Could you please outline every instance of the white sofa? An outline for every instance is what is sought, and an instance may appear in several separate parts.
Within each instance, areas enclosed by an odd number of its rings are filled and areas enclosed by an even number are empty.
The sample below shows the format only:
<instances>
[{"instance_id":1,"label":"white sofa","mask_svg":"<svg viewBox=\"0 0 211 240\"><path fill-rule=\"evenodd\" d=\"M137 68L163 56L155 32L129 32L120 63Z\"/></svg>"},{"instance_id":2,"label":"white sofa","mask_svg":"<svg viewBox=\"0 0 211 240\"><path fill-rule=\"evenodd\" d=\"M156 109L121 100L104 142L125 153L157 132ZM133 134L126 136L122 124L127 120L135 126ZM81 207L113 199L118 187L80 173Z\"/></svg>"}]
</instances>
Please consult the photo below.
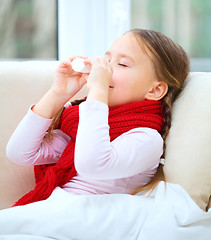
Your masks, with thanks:
<instances>
[{"instance_id":1,"label":"white sofa","mask_svg":"<svg viewBox=\"0 0 211 240\"><path fill-rule=\"evenodd\" d=\"M173 109L173 118L171 131L167 141L166 164L164 169L167 182L179 184L184 188L199 207L206 211L210 208L211 184L211 126L210 122L211 116L211 73L191 73L184 91L181 96L176 102ZM36 103L49 87L53 79L55 68L59 62L55 61L37 61L11 62L0 62L0 109L1 115L0 154L0 210L9 207L20 197L34 187L33 167L19 166L11 162L7 159L5 151L6 145L10 136L21 119L25 114L31 104ZM83 97L86 93L86 87L74 98Z\"/></svg>"},{"instance_id":2,"label":"white sofa","mask_svg":"<svg viewBox=\"0 0 211 240\"><path fill-rule=\"evenodd\" d=\"M0 140L0 210L10 206L25 193L34 187L33 167L23 166L16 165L7 159L5 149L8 141L12 133L22 118L26 113L30 105L37 102L41 96L45 93L52 83L55 69L58 63L57 61L27 61L23 62L0 62L0 97L1 101L0 106L0 111L2 115L0 122L1 129ZM84 89L74 98L79 98L84 96L86 90Z\"/></svg>"}]
</instances>

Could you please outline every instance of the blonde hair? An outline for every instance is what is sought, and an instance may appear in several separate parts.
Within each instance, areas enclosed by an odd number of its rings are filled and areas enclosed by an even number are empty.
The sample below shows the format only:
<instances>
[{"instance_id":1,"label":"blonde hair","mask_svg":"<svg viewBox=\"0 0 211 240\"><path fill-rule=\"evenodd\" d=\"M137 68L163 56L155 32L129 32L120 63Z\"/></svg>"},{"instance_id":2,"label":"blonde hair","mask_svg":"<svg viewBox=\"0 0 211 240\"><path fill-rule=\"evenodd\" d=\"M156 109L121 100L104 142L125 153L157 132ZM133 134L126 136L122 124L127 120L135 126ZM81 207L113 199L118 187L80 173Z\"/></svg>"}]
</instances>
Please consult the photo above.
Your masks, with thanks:
<instances>
[{"instance_id":1,"label":"blonde hair","mask_svg":"<svg viewBox=\"0 0 211 240\"><path fill-rule=\"evenodd\" d=\"M163 104L164 114L164 123L163 128L161 134L164 141L163 153L163 157L165 156L166 140L171 126L172 114L172 105L179 95L183 88L185 80L188 75L190 66L189 59L186 53L182 47L163 34L152 30L137 29L133 29L128 32L133 33L140 45L146 53L150 58L154 66L156 76L158 80L166 82L168 85L168 91L166 95L161 100ZM163 171L163 166L159 165L156 173L152 179L145 185L135 190L132 194L142 191L149 192L151 193L156 187L161 180L165 181L165 177ZM63 110L62 108L55 116L50 127L49 128L47 136L49 139L52 135L53 129L58 128L60 124L60 117ZM83 99L74 101L73 100L72 105L78 105L87 98ZM151 54L149 55L147 50L149 50Z\"/></svg>"},{"instance_id":2,"label":"blonde hair","mask_svg":"<svg viewBox=\"0 0 211 240\"><path fill-rule=\"evenodd\" d=\"M164 116L164 123L161 134L164 141L163 152L163 158L165 155L166 143L166 139L168 135L171 126L172 114L172 106L174 102L177 98L183 89L185 81L189 73L190 69L190 62L188 57L186 53L182 47L163 34L152 30L134 29L129 31L135 36L140 45L144 50L151 60L154 66L156 76L159 81L165 81L168 85L168 91L166 95L160 100L163 104ZM156 187L160 181L165 181L165 178L163 170L163 165L160 164L154 177L145 185L135 190L132 194L142 191L151 193ZM149 50L151 54L147 54L148 50Z\"/></svg>"},{"instance_id":3,"label":"blonde hair","mask_svg":"<svg viewBox=\"0 0 211 240\"><path fill-rule=\"evenodd\" d=\"M56 129L60 128L61 121L61 117L62 113L65 108L64 106L63 108L61 108L58 112L53 118L51 124L48 129L47 134L46 133L45 138L49 139L51 141L53 137L53 130ZM86 100L86 97L82 98L84 99L76 100L72 101L71 104L72 106L77 105L78 105L82 102Z\"/></svg>"}]
</instances>

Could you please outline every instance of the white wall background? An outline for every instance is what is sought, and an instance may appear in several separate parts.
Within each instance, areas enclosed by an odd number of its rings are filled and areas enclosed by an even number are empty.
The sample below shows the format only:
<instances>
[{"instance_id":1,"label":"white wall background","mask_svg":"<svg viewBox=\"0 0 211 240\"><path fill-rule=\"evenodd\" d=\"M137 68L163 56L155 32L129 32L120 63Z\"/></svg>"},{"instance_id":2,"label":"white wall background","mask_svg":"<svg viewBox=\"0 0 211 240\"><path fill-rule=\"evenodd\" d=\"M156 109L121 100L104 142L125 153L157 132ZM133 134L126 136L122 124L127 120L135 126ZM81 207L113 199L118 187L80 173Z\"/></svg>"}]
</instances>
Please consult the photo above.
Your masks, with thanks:
<instances>
[{"instance_id":1,"label":"white wall background","mask_svg":"<svg viewBox=\"0 0 211 240\"><path fill-rule=\"evenodd\" d=\"M58 0L58 56L59 60L68 58L73 55L98 56L103 55L109 48L114 40L125 32L131 28L131 16L134 17L131 13L131 4L132 0ZM175 11L175 6L176 0L163 0L165 4L163 17L164 27L164 34L167 34L169 37L174 38L176 31L176 26L179 25L186 30L181 32L178 37L182 41L182 45L187 51L189 50L190 36L190 12L188 12L190 0L186 0L184 4L182 0L177 1L181 3L179 11L181 17L179 21L176 20ZM138 27L149 28L150 19L148 19L147 10L147 0L137 0L136 3L140 21ZM195 58L191 60L191 71L211 71L211 59ZM186 21L183 17L184 13L186 16Z\"/></svg>"},{"instance_id":2,"label":"white wall background","mask_svg":"<svg viewBox=\"0 0 211 240\"><path fill-rule=\"evenodd\" d=\"M58 0L58 45L59 59L65 59L73 55L85 55L90 57L104 55L114 40L125 32L130 29L130 0L62 0Z\"/></svg>"}]
</instances>

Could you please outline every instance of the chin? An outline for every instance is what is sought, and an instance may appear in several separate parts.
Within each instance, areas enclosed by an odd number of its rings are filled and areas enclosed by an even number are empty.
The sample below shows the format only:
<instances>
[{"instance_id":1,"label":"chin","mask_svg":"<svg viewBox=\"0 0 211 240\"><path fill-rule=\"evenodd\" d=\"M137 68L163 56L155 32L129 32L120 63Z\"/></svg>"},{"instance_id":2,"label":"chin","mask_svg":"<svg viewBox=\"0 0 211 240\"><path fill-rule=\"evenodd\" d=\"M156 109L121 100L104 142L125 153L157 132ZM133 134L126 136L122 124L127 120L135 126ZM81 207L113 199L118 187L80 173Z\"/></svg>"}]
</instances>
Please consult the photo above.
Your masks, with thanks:
<instances>
[{"instance_id":1,"label":"chin","mask_svg":"<svg viewBox=\"0 0 211 240\"><path fill-rule=\"evenodd\" d=\"M113 101L108 101L108 106L111 107L115 107L119 105L121 105Z\"/></svg>"},{"instance_id":2,"label":"chin","mask_svg":"<svg viewBox=\"0 0 211 240\"><path fill-rule=\"evenodd\" d=\"M110 107L114 107L126 104L128 102L122 101L117 101L116 99L113 101L108 101L108 106Z\"/></svg>"}]
</instances>

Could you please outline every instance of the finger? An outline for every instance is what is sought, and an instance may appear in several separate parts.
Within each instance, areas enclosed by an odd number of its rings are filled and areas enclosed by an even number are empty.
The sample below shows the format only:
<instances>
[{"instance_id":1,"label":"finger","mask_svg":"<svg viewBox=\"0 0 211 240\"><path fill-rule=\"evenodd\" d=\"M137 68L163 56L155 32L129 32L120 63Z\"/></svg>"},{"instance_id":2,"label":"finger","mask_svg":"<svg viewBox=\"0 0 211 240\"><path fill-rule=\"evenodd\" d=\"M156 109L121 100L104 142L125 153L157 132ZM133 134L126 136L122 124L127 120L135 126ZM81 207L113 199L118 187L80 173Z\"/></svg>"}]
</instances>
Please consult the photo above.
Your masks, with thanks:
<instances>
[{"instance_id":1,"label":"finger","mask_svg":"<svg viewBox=\"0 0 211 240\"><path fill-rule=\"evenodd\" d=\"M68 60L64 60L61 62L60 63L58 66L60 68L66 68L71 66L71 62Z\"/></svg>"},{"instance_id":2,"label":"finger","mask_svg":"<svg viewBox=\"0 0 211 240\"><path fill-rule=\"evenodd\" d=\"M89 73L83 73L81 78L85 79L86 83L89 76Z\"/></svg>"},{"instance_id":3,"label":"finger","mask_svg":"<svg viewBox=\"0 0 211 240\"><path fill-rule=\"evenodd\" d=\"M72 56L69 58L67 59L70 60L71 62L75 59L78 58L87 59L88 57L87 56L75 55L73 56Z\"/></svg>"},{"instance_id":4,"label":"finger","mask_svg":"<svg viewBox=\"0 0 211 240\"><path fill-rule=\"evenodd\" d=\"M96 61L96 57L91 57L93 58L89 58L85 59L84 63L86 64L93 65Z\"/></svg>"},{"instance_id":5,"label":"finger","mask_svg":"<svg viewBox=\"0 0 211 240\"><path fill-rule=\"evenodd\" d=\"M82 76L79 81L81 86L85 85L87 82L88 77L84 76Z\"/></svg>"},{"instance_id":6,"label":"finger","mask_svg":"<svg viewBox=\"0 0 211 240\"><path fill-rule=\"evenodd\" d=\"M57 73L66 74L67 73L67 69L65 68L58 68Z\"/></svg>"}]
</instances>

